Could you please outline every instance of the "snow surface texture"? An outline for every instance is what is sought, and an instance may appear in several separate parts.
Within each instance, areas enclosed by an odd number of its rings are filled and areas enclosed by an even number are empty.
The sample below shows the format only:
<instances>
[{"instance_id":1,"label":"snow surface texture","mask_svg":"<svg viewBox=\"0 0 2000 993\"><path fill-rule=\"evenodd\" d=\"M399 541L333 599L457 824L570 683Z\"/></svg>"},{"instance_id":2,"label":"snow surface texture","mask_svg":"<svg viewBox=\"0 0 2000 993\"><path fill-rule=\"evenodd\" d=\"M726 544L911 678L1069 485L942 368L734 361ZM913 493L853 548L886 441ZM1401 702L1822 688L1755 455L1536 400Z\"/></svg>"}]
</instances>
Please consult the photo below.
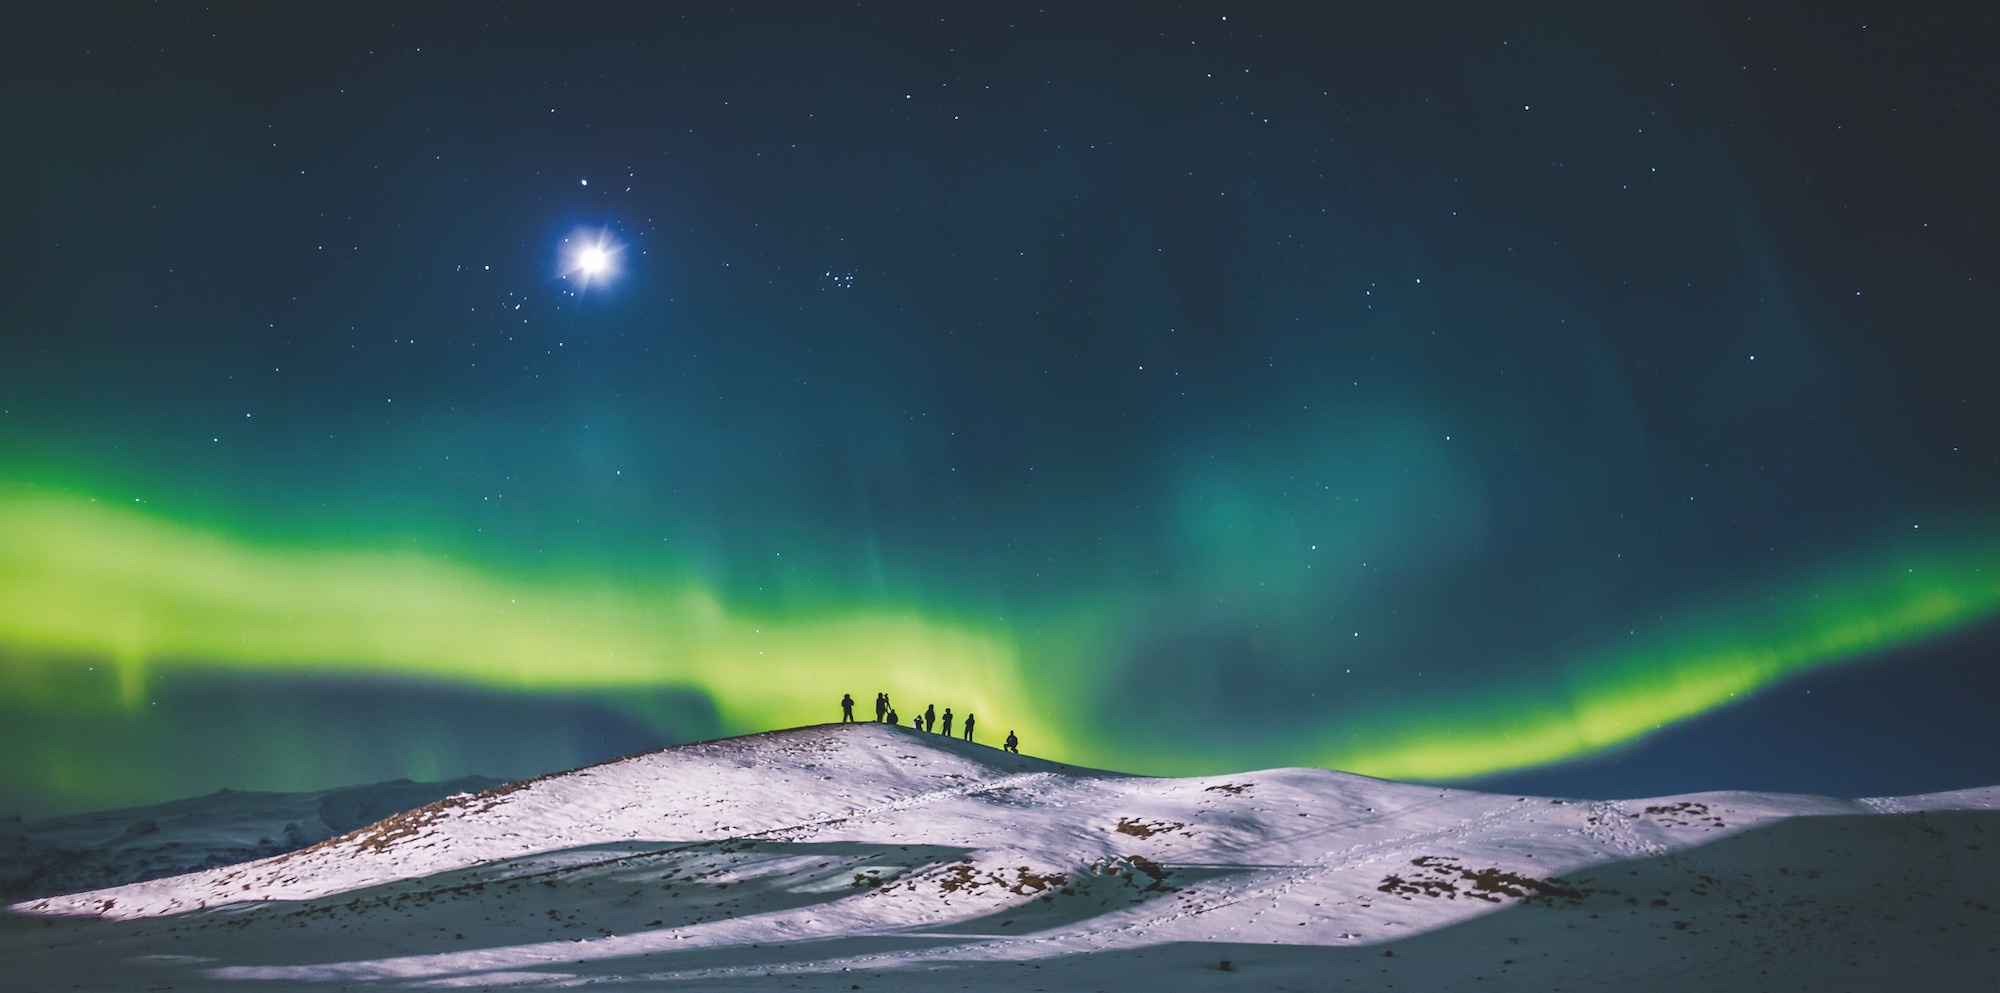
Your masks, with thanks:
<instances>
[{"instance_id":1,"label":"snow surface texture","mask_svg":"<svg viewBox=\"0 0 2000 993\"><path fill-rule=\"evenodd\" d=\"M1828 990L1989 989L1999 971L2000 788L1862 801L1740 792L1601 802L1495 795L1394 783L1321 770L1282 769L1195 780L1145 778L1079 769L897 727L828 725L678 747L444 800L292 854L120 887L18 903L0 931L6 989L528 989L592 984L651 989L1133 989Z\"/></svg>"},{"instance_id":2,"label":"snow surface texture","mask_svg":"<svg viewBox=\"0 0 2000 993\"><path fill-rule=\"evenodd\" d=\"M473 776L442 782L390 781L371 785L301 793L222 791L213 794L147 806L64 816L23 823L19 817L0 818L0 895L10 900L110 886L243 862L293 851L367 825L382 818L454 794L491 788L500 781Z\"/></svg>"}]
</instances>

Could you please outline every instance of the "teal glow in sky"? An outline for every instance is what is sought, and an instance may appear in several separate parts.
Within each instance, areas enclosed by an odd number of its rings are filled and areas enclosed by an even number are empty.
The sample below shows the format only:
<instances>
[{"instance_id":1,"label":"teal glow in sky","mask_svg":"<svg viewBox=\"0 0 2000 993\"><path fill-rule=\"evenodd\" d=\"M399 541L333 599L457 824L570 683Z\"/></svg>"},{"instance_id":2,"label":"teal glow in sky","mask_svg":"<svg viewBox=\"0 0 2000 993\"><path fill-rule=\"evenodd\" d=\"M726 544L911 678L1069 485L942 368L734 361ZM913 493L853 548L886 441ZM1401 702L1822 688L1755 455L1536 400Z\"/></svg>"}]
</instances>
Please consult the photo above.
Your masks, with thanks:
<instances>
[{"instance_id":1,"label":"teal glow in sky","mask_svg":"<svg viewBox=\"0 0 2000 993\"><path fill-rule=\"evenodd\" d=\"M776 22L703 8L614 17L510 10L476 30L441 14L378 22L299 11L164 10L112 20L57 11L45 44L4 61L7 127L38 153L5 164L13 248L0 285L0 749L0 813L76 809L218 788L312 788L394 776L524 775L662 743L829 718L841 693L979 712L982 728L1067 760L1158 773L1316 763L1386 776L1454 781L1645 751L1722 714L1782 706L1727 751L1775 756L1777 739L1885 742L1873 782L1936 789L1941 752L1999 754L1898 703L1872 737L1796 700L1836 672L1935 691L1941 707L2000 700L1989 648L2000 598L2000 401L1990 387L1995 136L1962 99L1984 86L1966 31L1874 20L1865 34L1831 18L1504 14L1469 4L1452 13L989 10L945 21L821 11ZM1804 747L1753 785L1809 788L1816 761Z\"/></svg>"}]
</instances>

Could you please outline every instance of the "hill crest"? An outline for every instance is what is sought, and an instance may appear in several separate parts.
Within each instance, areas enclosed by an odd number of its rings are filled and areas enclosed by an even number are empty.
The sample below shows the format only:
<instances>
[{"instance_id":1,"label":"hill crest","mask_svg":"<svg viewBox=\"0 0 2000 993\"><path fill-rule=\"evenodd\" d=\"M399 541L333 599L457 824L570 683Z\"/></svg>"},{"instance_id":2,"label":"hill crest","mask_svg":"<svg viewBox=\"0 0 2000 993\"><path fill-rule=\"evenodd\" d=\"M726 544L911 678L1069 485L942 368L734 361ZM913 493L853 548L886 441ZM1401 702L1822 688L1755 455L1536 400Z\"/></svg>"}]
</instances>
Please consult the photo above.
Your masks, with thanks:
<instances>
[{"instance_id":1,"label":"hill crest","mask_svg":"<svg viewBox=\"0 0 2000 993\"><path fill-rule=\"evenodd\" d=\"M1820 866L1793 876L1791 863L1837 843L1868 850L1850 869L1884 885L1843 889L1853 907L1961 928L1994 869L1977 837L2000 826L2000 788L1867 800L1734 792L1604 801L1498 795L1383 781L1325 770L1282 769L1171 780L1083 769L899 728L865 724L817 726L673 747L449 798L285 856L14 906L17 915L72 923L79 942L109 926L141 948L162 926L281 942L314 934L310 960L278 964L216 936L208 980L470 983L565 982L642 971L654 980L731 980L782 973L800 977L1011 963L1107 962L1157 949L1250 942L1332 954L1498 925L1547 937L1611 915L1670 943L1676 955L1720 954L1734 916L1821 901Z\"/></svg>"}]
</instances>

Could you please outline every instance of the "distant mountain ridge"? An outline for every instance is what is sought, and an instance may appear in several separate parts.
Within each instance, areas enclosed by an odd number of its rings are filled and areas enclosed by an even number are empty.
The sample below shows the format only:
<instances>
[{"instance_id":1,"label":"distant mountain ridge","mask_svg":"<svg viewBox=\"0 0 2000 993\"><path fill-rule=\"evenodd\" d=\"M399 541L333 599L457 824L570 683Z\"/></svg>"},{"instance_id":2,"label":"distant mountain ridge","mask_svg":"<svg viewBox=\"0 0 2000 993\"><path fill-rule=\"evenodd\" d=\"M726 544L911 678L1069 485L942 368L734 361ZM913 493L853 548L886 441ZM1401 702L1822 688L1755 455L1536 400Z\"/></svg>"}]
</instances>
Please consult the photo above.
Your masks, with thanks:
<instances>
[{"instance_id":1,"label":"distant mountain ridge","mask_svg":"<svg viewBox=\"0 0 2000 993\"><path fill-rule=\"evenodd\" d=\"M455 794L477 792L501 783L479 775L438 782L419 782L402 779L367 785L297 793L220 790L212 794L151 805L25 821L18 817L0 818L0 897L13 900L115 886L264 858L302 849L403 811Z\"/></svg>"}]
</instances>

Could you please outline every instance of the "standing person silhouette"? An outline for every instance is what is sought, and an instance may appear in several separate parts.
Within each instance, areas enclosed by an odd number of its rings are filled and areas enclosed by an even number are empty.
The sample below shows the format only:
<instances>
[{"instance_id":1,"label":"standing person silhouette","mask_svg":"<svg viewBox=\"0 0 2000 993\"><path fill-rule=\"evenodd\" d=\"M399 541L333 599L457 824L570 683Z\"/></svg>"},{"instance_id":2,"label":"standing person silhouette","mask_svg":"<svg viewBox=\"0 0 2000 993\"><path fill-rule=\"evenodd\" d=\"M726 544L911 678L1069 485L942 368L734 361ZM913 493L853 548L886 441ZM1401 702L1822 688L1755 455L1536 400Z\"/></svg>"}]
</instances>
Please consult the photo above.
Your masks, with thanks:
<instances>
[{"instance_id":1,"label":"standing person silhouette","mask_svg":"<svg viewBox=\"0 0 2000 993\"><path fill-rule=\"evenodd\" d=\"M875 702L875 719L878 723L884 721L888 706L887 695L884 693L878 692Z\"/></svg>"},{"instance_id":2,"label":"standing person silhouette","mask_svg":"<svg viewBox=\"0 0 2000 993\"><path fill-rule=\"evenodd\" d=\"M964 739L968 741L972 741L976 715L969 712L966 716L964 723Z\"/></svg>"},{"instance_id":3,"label":"standing person silhouette","mask_svg":"<svg viewBox=\"0 0 2000 993\"><path fill-rule=\"evenodd\" d=\"M894 709L887 710L887 719L889 723L900 726L899 716Z\"/></svg>"},{"instance_id":4,"label":"standing person silhouette","mask_svg":"<svg viewBox=\"0 0 2000 993\"><path fill-rule=\"evenodd\" d=\"M953 736L953 724L954 720L953 713L948 706L942 717L943 734L948 737Z\"/></svg>"},{"instance_id":5,"label":"standing person silhouette","mask_svg":"<svg viewBox=\"0 0 2000 993\"><path fill-rule=\"evenodd\" d=\"M936 719L935 705L927 705L926 711L921 719L925 731L929 732L934 730Z\"/></svg>"},{"instance_id":6,"label":"standing person silhouette","mask_svg":"<svg viewBox=\"0 0 2000 993\"><path fill-rule=\"evenodd\" d=\"M840 704L842 709L842 723L851 723L855 721L853 711L854 705L854 701L850 694L843 694Z\"/></svg>"},{"instance_id":7,"label":"standing person silhouette","mask_svg":"<svg viewBox=\"0 0 2000 993\"><path fill-rule=\"evenodd\" d=\"M1011 729L1004 743L1004 750L1019 754L1018 739L1014 732Z\"/></svg>"}]
</instances>

